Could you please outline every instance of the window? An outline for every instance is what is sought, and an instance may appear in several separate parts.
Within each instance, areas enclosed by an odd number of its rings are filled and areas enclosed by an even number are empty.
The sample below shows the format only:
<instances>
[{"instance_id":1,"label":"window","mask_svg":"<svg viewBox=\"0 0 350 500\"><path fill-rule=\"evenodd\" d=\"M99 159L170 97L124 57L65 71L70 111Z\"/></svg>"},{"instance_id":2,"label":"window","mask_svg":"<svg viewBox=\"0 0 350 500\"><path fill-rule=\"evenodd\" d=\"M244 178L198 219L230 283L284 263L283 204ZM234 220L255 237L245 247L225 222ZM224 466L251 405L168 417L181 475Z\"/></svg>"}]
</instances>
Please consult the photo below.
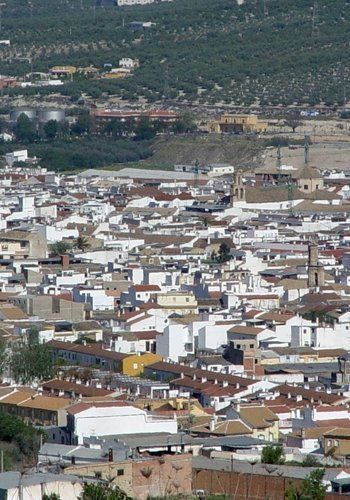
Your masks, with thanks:
<instances>
[{"instance_id":1,"label":"window","mask_svg":"<svg viewBox=\"0 0 350 500\"><path fill-rule=\"evenodd\" d=\"M117 472L117 476L123 476L124 474L124 469L118 469Z\"/></svg>"},{"instance_id":2,"label":"window","mask_svg":"<svg viewBox=\"0 0 350 500\"><path fill-rule=\"evenodd\" d=\"M133 363L133 369L136 370L138 369L138 364L137 363Z\"/></svg>"},{"instance_id":3,"label":"window","mask_svg":"<svg viewBox=\"0 0 350 500\"><path fill-rule=\"evenodd\" d=\"M327 446L332 446L333 444L333 443L332 439L328 439L327 442Z\"/></svg>"},{"instance_id":4,"label":"window","mask_svg":"<svg viewBox=\"0 0 350 500\"><path fill-rule=\"evenodd\" d=\"M26 242L25 241L21 241L20 243L20 247L23 248L27 247L26 246Z\"/></svg>"},{"instance_id":5,"label":"window","mask_svg":"<svg viewBox=\"0 0 350 500\"><path fill-rule=\"evenodd\" d=\"M98 479L102 479L102 472L100 471L96 472L95 473L95 478Z\"/></svg>"},{"instance_id":6,"label":"window","mask_svg":"<svg viewBox=\"0 0 350 500\"><path fill-rule=\"evenodd\" d=\"M254 348L254 344L250 344L250 348L253 349Z\"/></svg>"},{"instance_id":7,"label":"window","mask_svg":"<svg viewBox=\"0 0 350 500\"><path fill-rule=\"evenodd\" d=\"M2 250L8 250L8 245L6 244L7 245L2 245Z\"/></svg>"},{"instance_id":8,"label":"window","mask_svg":"<svg viewBox=\"0 0 350 500\"><path fill-rule=\"evenodd\" d=\"M334 442L334 446L338 447L339 445L339 440L335 439Z\"/></svg>"},{"instance_id":9,"label":"window","mask_svg":"<svg viewBox=\"0 0 350 500\"><path fill-rule=\"evenodd\" d=\"M308 190L308 185L304 185L304 190Z\"/></svg>"}]
</instances>

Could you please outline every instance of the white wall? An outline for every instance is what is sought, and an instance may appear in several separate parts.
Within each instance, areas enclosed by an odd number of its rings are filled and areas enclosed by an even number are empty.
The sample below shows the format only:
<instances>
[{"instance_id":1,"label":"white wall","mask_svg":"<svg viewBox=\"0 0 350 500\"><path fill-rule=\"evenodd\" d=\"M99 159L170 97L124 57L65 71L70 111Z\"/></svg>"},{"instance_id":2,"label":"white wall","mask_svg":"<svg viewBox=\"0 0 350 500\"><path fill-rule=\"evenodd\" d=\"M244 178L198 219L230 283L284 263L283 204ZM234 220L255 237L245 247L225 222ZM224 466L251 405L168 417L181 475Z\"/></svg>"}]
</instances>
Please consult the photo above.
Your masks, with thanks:
<instances>
[{"instance_id":1,"label":"white wall","mask_svg":"<svg viewBox=\"0 0 350 500\"><path fill-rule=\"evenodd\" d=\"M140 409L132 406L123 406L119 407L108 406L104 407L93 407L83 411L75 416L75 434L78 440L78 444L83 444L83 437L110 435L130 434L153 433L169 433L173 434L177 432L177 422L176 418L170 419L169 418L155 417Z\"/></svg>"}]
</instances>

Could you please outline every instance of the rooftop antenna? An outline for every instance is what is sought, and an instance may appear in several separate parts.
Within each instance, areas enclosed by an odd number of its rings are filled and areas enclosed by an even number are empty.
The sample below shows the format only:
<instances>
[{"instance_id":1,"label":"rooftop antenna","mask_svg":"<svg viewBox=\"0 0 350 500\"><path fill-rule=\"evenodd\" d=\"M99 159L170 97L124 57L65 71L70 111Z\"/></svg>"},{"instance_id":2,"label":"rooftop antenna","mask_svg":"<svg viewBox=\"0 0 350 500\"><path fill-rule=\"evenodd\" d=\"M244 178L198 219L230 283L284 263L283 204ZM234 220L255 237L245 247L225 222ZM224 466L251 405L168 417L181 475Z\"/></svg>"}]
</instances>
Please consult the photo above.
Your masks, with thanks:
<instances>
[{"instance_id":1,"label":"rooftop antenna","mask_svg":"<svg viewBox=\"0 0 350 500\"><path fill-rule=\"evenodd\" d=\"M3 7L7 6L6 5L6 3L5 2L1 2L0 5L0 31L2 31L2 11Z\"/></svg>"},{"instance_id":2,"label":"rooftop antenna","mask_svg":"<svg viewBox=\"0 0 350 500\"><path fill-rule=\"evenodd\" d=\"M313 9L312 24L312 36L314 37L318 37L319 33L319 5L318 0L315 0L314 3Z\"/></svg>"},{"instance_id":3,"label":"rooftop antenna","mask_svg":"<svg viewBox=\"0 0 350 500\"><path fill-rule=\"evenodd\" d=\"M307 135L305 135L304 148L304 161L305 165L309 163L309 136Z\"/></svg>"}]
</instances>

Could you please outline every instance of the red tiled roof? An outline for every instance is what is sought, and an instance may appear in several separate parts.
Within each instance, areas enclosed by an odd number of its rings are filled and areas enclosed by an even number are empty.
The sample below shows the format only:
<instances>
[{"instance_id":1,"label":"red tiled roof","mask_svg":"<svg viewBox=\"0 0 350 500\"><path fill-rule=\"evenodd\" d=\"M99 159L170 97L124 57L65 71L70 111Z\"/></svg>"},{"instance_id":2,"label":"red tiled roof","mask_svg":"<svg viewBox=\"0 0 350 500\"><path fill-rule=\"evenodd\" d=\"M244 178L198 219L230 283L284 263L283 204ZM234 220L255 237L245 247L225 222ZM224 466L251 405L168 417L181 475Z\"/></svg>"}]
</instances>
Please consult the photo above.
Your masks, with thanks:
<instances>
[{"instance_id":1,"label":"red tiled roof","mask_svg":"<svg viewBox=\"0 0 350 500\"><path fill-rule=\"evenodd\" d=\"M157 291L161 291L160 287L157 285L134 285L134 290L137 292Z\"/></svg>"},{"instance_id":2,"label":"red tiled roof","mask_svg":"<svg viewBox=\"0 0 350 500\"><path fill-rule=\"evenodd\" d=\"M105 401L107 402L92 402L90 403L82 402L72 406L67 409L67 413L72 414L70 415L75 415L84 411L91 408L98 408L119 407L132 406L132 405L125 401L115 401L111 402Z\"/></svg>"}]
</instances>

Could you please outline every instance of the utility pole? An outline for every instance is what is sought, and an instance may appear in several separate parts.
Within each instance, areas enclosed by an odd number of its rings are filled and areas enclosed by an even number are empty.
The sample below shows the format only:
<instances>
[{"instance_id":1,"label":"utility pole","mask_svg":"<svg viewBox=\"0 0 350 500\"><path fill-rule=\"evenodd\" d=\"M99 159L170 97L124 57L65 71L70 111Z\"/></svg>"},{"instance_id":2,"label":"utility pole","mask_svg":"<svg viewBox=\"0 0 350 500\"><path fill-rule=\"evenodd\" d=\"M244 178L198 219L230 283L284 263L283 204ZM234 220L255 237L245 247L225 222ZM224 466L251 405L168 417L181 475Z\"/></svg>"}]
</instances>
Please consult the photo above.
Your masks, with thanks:
<instances>
[{"instance_id":1,"label":"utility pole","mask_svg":"<svg viewBox=\"0 0 350 500\"><path fill-rule=\"evenodd\" d=\"M307 135L305 135L304 150L304 161L305 165L309 163L309 136Z\"/></svg>"},{"instance_id":2,"label":"utility pole","mask_svg":"<svg viewBox=\"0 0 350 500\"><path fill-rule=\"evenodd\" d=\"M280 169L281 167L281 162L282 158L281 151L281 147L282 146L278 145L277 152L277 168Z\"/></svg>"},{"instance_id":3,"label":"utility pole","mask_svg":"<svg viewBox=\"0 0 350 500\"><path fill-rule=\"evenodd\" d=\"M290 214L293 215L293 180L291 175L290 174L288 181L288 198L289 204Z\"/></svg>"}]
</instances>

